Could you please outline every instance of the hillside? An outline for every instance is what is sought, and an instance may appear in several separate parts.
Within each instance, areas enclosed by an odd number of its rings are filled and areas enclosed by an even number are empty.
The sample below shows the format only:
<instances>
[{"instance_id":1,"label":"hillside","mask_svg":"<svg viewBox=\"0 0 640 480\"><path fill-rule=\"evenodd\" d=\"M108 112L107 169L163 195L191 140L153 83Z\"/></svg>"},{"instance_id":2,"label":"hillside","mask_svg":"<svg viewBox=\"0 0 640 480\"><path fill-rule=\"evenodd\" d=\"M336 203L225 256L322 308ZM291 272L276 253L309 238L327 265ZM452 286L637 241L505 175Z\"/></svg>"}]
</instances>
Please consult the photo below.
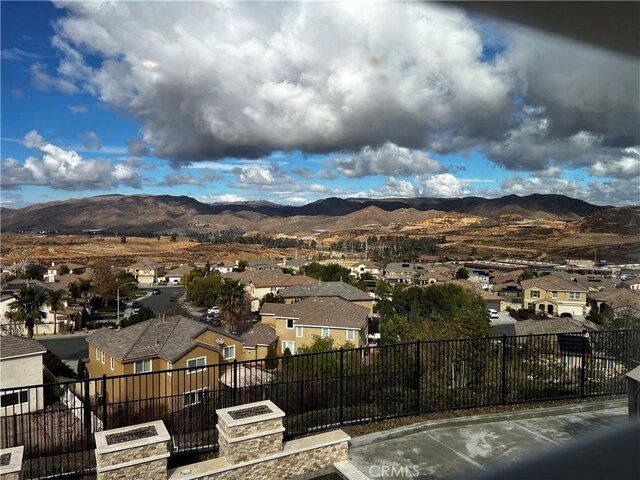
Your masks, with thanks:
<instances>
[{"instance_id":1,"label":"hillside","mask_svg":"<svg viewBox=\"0 0 640 480\"><path fill-rule=\"evenodd\" d=\"M577 223L576 228L577 232L592 233L612 233L622 235L636 235L640 234L640 206L631 206L629 207L613 208L600 211L587 216Z\"/></svg>"},{"instance_id":2,"label":"hillside","mask_svg":"<svg viewBox=\"0 0 640 480\"><path fill-rule=\"evenodd\" d=\"M2 231L54 231L79 233L85 230L103 230L113 232L151 234L170 231L207 231L233 228L249 231L262 231L270 233L303 232L311 233L317 230L338 230L379 226L418 224L435 215L433 211L459 214L496 220L513 216L524 219L575 220L601 211L610 207L601 207L560 195L532 195L524 197L513 195L496 199L473 197L451 199L431 198L385 199L350 199L328 198L302 206L284 206L266 202L243 202L206 204L186 196L107 195L95 197L37 204L20 209L2 209Z\"/></svg>"}]
</instances>

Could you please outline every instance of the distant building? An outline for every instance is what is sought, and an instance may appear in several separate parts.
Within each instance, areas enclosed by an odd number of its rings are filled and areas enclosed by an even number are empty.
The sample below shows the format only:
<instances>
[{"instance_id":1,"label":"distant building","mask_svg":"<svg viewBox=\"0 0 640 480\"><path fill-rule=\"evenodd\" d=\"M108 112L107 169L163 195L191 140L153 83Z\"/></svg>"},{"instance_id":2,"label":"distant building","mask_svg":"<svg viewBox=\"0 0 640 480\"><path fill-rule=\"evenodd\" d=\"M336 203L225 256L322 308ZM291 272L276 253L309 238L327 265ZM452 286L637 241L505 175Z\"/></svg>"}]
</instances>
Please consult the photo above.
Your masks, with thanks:
<instances>
[{"instance_id":1,"label":"distant building","mask_svg":"<svg viewBox=\"0 0 640 480\"><path fill-rule=\"evenodd\" d=\"M9 388L13 390L3 392L0 396L0 416L9 416L26 412L33 412L44 408L43 388L23 388L30 386L43 384L43 356L46 350L38 341L12 336L0 336L0 388L5 389Z\"/></svg>"},{"instance_id":2,"label":"distant building","mask_svg":"<svg viewBox=\"0 0 640 480\"><path fill-rule=\"evenodd\" d=\"M620 284L621 287L626 288L632 290L640 290L640 278L634 278L634 279L623 281Z\"/></svg>"},{"instance_id":3,"label":"distant building","mask_svg":"<svg viewBox=\"0 0 640 480\"><path fill-rule=\"evenodd\" d=\"M586 306L588 288L585 287L576 282L565 280L556 276L548 275L527 280L521 281L521 285L523 294L523 308L531 310L541 311L557 316L566 313L573 315L584 315Z\"/></svg>"},{"instance_id":4,"label":"distant building","mask_svg":"<svg viewBox=\"0 0 640 480\"><path fill-rule=\"evenodd\" d=\"M184 276L193 271L193 267L189 265L183 265L179 267L169 271L165 275L165 279L167 283L173 285L177 285L181 283Z\"/></svg>"},{"instance_id":5,"label":"distant building","mask_svg":"<svg viewBox=\"0 0 640 480\"><path fill-rule=\"evenodd\" d=\"M344 282L319 282L315 279L314 282L307 285L303 285L287 288L280 291L279 295L285 299L285 303L290 304L296 303L310 297L332 297L339 298L363 307L367 308L369 312L369 316L373 316L374 298L367 293L351 285Z\"/></svg>"},{"instance_id":6,"label":"distant building","mask_svg":"<svg viewBox=\"0 0 640 480\"><path fill-rule=\"evenodd\" d=\"M271 270L277 270L281 271L280 267L276 261L264 259L259 259L257 260L250 260L247 265L246 270L252 271Z\"/></svg>"},{"instance_id":7,"label":"distant building","mask_svg":"<svg viewBox=\"0 0 640 480\"><path fill-rule=\"evenodd\" d=\"M260 312L262 323L274 328L279 340L278 354L282 355L287 348L294 354L302 347L311 345L316 337L325 338L329 337L333 339L336 347L343 345L347 342L359 347L367 345L368 331L367 321L369 314L369 309L336 297L323 298L319 297L311 297L292 304L285 304L265 303Z\"/></svg>"},{"instance_id":8,"label":"distant building","mask_svg":"<svg viewBox=\"0 0 640 480\"><path fill-rule=\"evenodd\" d=\"M408 284L410 285L415 283L418 277L425 272L424 266L412 263L397 263L393 262L385 265L384 275L388 283L392 286L399 283Z\"/></svg>"},{"instance_id":9,"label":"distant building","mask_svg":"<svg viewBox=\"0 0 640 480\"><path fill-rule=\"evenodd\" d=\"M156 283L161 279L164 279L165 273L165 267L159 263L147 260L142 260L127 267L127 272L131 273L139 284L148 285Z\"/></svg>"},{"instance_id":10,"label":"distant building","mask_svg":"<svg viewBox=\"0 0 640 480\"><path fill-rule=\"evenodd\" d=\"M80 275L86 272L87 268L85 265L77 264L69 262L63 262L57 265L53 261L51 265L47 269L47 273L44 277L45 281L50 282L56 282L61 275L61 270L64 266L67 270L66 274Z\"/></svg>"},{"instance_id":11,"label":"distant building","mask_svg":"<svg viewBox=\"0 0 640 480\"><path fill-rule=\"evenodd\" d=\"M383 272L383 268L382 264L372 261L363 261L361 262L352 264L350 267L350 275L359 278L364 274L368 274L377 280L381 276Z\"/></svg>"},{"instance_id":12,"label":"distant building","mask_svg":"<svg viewBox=\"0 0 640 480\"><path fill-rule=\"evenodd\" d=\"M591 292L588 296L588 303L597 308L598 313L606 317L611 320L626 316L630 314L636 317L640 317L640 292L635 290L623 289L609 289L596 292Z\"/></svg>"}]
</instances>

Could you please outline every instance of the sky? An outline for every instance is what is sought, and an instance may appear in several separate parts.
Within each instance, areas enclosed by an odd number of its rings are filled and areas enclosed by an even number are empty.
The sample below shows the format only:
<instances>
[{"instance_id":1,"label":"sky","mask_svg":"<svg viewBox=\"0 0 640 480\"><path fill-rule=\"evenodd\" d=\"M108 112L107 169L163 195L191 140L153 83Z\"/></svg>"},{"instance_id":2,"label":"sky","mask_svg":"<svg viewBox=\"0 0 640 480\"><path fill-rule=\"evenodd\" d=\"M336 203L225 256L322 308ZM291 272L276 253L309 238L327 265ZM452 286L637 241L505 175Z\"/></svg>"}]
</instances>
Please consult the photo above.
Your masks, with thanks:
<instances>
[{"instance_id":1,"label":"sky","mask_svg":"<svg viewBox=\"0 0 640 480\"><path fill-rule=\"evenodd\" d=\"M432 3L341 2L17 2L1 2L1 207L18 208L37 203L110 194L187 195L207 203L262 200L299 206L325 197L494 197L540 193L562 194L600 205L640 204L640 78L637 59L588 45Z\"/></svg>"}]
</instances>

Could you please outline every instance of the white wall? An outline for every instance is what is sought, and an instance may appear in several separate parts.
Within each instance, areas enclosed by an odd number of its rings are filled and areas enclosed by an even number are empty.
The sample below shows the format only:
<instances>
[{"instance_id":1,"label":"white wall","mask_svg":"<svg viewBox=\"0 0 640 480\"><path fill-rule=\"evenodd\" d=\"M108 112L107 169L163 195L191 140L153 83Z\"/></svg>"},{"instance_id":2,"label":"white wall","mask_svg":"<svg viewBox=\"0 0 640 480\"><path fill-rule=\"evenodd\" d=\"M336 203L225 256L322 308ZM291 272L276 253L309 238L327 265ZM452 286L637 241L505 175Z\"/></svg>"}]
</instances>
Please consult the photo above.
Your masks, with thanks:
<instances>
[{"instance_id":1,"label":"white wall","mask_svg":"<svg viewBox=\"0 0 640 480\"><path fill-rule=\"evenodd\" d=\"M0 388L17 388L25 386L38 385L43 384L43 365L42 354L36 354L34 355L24 356L6 359L0 361ZM13 413L25 413L29 411L35 411L44 408L43 399L43 392L42 388L34 388L28 390L28 396L29 404L17 404L12 407L6 407L0 408L0 416L13 415Z\"/></svg>"}]
</instances>

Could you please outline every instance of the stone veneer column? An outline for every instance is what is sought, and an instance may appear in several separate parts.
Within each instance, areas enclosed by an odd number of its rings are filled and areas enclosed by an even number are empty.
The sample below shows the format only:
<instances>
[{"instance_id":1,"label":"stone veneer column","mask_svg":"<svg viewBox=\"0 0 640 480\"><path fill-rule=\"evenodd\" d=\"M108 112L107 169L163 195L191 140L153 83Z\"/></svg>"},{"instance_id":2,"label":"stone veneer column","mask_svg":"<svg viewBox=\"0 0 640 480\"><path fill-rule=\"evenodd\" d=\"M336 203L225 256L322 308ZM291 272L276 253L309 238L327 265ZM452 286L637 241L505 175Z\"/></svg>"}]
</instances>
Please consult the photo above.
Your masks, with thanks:
<instances>
[{"instance_id":1,"label":"stone veneer column","mask_svg":"<svg viewBox=\"0 0 640 480\"><path fill-rule=\"evenodd\" d=\"M169 448L170 436L162 421L156 421L95 433L96 446L97 480L129 480L133 479L156 480L167 480L167 459L170 454Z\"/></svg>"},{"instance_id":2,"label":"stone veneer column","mask_svg":"<svg viewBox=\"0 0 640 480\"><path fill-rule=\"evenodd\" d=\"M254 460L278 453L282 451L282 441L284 429L282 419L285 414L272 402L267 400L234 407L216 410L218 417L218 423L216 427L219 433L219 457L224 457L231 464Z\"/></svg>"},{"instance_id":3,"label":"stone veneer column","mask_svg":"<svg viewBox=\"0 0 640 480\"><path fill-rule=\"evenodd\" d=\"M0 450L0 480L21 480L23 477L23 471L22 467L24 450L24 446L19 446Z\"/></svg>"}]
</instances>

